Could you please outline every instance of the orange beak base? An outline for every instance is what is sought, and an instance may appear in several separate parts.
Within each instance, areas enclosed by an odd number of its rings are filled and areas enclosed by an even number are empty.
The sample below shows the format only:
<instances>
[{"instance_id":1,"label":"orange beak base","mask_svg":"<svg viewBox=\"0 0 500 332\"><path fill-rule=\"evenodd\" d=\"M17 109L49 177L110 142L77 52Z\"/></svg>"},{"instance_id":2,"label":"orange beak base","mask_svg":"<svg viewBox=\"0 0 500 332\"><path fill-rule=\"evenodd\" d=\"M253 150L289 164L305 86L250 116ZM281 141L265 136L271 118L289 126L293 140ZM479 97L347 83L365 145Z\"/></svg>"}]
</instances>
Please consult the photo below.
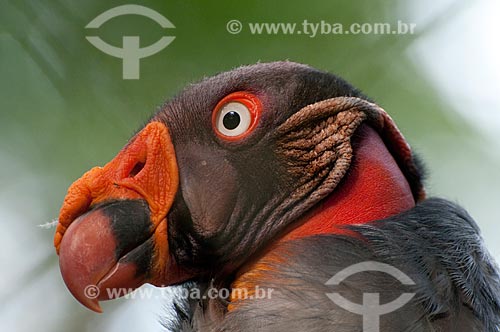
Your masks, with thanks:
<instances>
[{"instance_id":1,"label":"orange beak base","mask_svg":"<svg viewBox=\"0 0 500 332\"><path fill-rule=\"evenodd\" d=\"M174 149L166 126L159 122L151 122L130 141L114 159L102 168L98 167L92 169L72 184L62 206L54 240L56 250L60 257L60 267L63 279L74 297L88 308L97 312L102 312L98 301L119 297L148 282L158 285L166 285L181 281L183 278L170 257L167 239L167 214L172 204L178 188L178 172Z\"/></svg>"}]
</instances>

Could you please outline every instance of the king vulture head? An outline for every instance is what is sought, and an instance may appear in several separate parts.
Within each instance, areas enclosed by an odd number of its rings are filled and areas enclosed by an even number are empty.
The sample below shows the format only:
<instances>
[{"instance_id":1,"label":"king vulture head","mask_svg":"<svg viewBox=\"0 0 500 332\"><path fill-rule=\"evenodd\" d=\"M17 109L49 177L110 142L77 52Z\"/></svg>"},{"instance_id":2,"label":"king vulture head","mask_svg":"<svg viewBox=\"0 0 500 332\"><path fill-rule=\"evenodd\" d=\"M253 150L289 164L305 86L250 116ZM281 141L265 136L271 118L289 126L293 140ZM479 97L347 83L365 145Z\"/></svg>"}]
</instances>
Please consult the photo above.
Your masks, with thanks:
<instances>
[{"instance_id":1,"label":"king vulture head","mask_svg":"<svg viewBox=\"0 0 500 332\"><path fill-rule=\"evenodd\" d=\"M61 208L54 242L60 261L62 276L71 293L85 306L95 311L100 311L99 301L112 297L104 290L112 288L134 289L145 283L161 286L175 285L188 281L217 280L229 287L255 262L273 250L277 244L322 234L352 234L347 226L386 218L410 209L425 196L419 172L409 147L387 113L342 79L307 66L290 62L277 62L241 67L191 85L167 103L134 135L113 160L102 167L93 168L72 184ZM86 297L85 288L90 285L97 286L101 294L95 298Z\"/></svg>"}]
</instances>

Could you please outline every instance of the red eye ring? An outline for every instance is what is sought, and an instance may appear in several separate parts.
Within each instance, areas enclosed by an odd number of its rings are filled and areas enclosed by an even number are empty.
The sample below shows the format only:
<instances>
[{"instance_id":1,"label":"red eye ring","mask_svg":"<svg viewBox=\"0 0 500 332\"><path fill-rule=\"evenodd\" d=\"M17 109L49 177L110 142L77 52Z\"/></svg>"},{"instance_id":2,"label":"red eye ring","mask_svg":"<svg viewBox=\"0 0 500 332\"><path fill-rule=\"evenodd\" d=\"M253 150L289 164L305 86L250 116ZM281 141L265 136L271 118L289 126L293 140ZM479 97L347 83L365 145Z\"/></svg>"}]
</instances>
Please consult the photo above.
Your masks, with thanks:
<instances>
[{"instance_id":1,"label":"red eye ring","mask_svg":"<svg viewBox=\"0 0 500 332\"><path fill-rule=\"evenodd\" d=\"M249 135L256 127L260 119L262 111L262 105L260 99L253 94L245 91L238 91L240 92L235 92L228 95L218 102L212 113L212 126L214 131L219 138L229 141L238 141ZM248 110L250 118L248 127L243 133L232 136L225 134L218 129L218 125L220 121L219 115L224 108L226 106L231 103L238 103L243 105Z\"/></svg>"}]
</instances>

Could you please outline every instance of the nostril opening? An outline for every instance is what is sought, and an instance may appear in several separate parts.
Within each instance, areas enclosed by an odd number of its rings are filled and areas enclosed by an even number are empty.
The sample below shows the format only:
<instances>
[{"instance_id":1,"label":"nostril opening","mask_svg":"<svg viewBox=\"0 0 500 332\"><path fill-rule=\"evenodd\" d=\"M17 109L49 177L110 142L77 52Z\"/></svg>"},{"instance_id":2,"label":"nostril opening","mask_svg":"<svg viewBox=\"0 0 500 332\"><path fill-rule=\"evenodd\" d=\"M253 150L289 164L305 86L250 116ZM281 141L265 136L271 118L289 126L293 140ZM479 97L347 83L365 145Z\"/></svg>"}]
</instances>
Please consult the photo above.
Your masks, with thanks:
<instances>
[{"instance_id":1,"label":"nostril opening","mask_svg":"<svg viewBox=\"0 0 500 332\"><path fill-rule=\"evenodd\" d=\"M141 162L137 162L131 171L130 170L129 177L133 177L135 176L144 168L145 164L146 163Z\"/></svg>"}]
</instances>

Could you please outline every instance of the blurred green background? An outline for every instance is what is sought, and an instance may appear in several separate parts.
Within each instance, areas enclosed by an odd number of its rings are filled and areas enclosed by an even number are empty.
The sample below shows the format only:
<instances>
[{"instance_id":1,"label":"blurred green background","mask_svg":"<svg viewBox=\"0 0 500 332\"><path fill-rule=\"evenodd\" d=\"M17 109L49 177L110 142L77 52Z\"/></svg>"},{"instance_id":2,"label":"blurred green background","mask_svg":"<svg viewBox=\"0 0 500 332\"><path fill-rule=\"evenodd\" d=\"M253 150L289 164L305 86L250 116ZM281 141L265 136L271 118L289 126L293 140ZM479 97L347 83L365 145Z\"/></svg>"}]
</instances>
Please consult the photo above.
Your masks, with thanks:
<instances>
[{"instance_id":1,"label":"blurred green background","mask_svg":"<svg viewBox=\"0 0 500 332\"><path fill-rule=\"evenodd\" d=\"M491 252L500 258L497 218L500 214L500 151L497 134L500 129L498 22L494 16L500 7L493 1L432 1L406 2L393 0L351 1L220 1L62 1L0 0L0 223L0 262L0 322L3 331L158 331L165 300L119 300L104 304L105 315L97 315L80 306L67 291L60 277L57 258L52 247L53 228L47 229L37 226L55 219L68 186L89 168L107 163L160 104L190 82L244 64L288 59L337 73L362 90L390 113L416 151L421 154L429 169L428 191L433 195L444 196L465 206L479 223ZM299 24L306 19L310 22L344 23L406 22L418 24L414 35L318 35L314 38L304 35L251 35L248 22L290 22ZM107 43L120 46L123 35L140 36L142 47L155 42L165 34L177 37L165 50L140 61L140 80L122 80L122 60L105 54L86 41L85 35L98 35ZM144 5L166 16L177 28L164 30L146 17L130 15L113 18L95 32L84 28L98 14L116 6L130 3ZM226 32L226 22L238 18L243 24L243 31L237 35Z\"/></svg>"}]
</instances>

